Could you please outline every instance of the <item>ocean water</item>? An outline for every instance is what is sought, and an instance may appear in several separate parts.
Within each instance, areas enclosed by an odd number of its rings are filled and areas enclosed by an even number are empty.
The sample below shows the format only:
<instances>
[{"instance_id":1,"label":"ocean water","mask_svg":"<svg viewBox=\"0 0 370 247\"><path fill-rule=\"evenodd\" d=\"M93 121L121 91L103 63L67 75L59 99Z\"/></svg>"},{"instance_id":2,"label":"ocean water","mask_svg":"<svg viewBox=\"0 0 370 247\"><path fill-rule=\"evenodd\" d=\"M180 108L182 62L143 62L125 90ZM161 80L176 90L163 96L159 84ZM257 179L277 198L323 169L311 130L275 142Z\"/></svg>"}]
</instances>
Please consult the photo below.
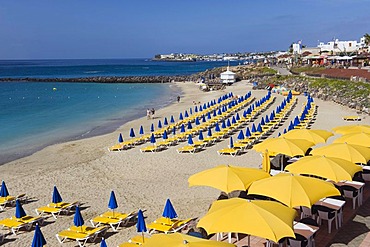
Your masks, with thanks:
<instances>
[{"instance_id":1,"label":"ocean water","mask_svg":"<svg viewBox=\"0 0 370 247\"><path fill-rule=\"evenodd\" d=\"M28 155L50 144L108 133L113 131L126 122L145 115L148 107L157 109L171 103L179 93L176 88L168 84L120 84L33 82L0 82L0 164ZM0 78L23 78L27 77L40 78L69 78L99 76L135 76L158 75L187 75L208 69L227 65L227 62L163 62L144 59L116 59L112 60L0 60ZM236 61L230 64L235 65Z\"/></svg>"}]
</instances>

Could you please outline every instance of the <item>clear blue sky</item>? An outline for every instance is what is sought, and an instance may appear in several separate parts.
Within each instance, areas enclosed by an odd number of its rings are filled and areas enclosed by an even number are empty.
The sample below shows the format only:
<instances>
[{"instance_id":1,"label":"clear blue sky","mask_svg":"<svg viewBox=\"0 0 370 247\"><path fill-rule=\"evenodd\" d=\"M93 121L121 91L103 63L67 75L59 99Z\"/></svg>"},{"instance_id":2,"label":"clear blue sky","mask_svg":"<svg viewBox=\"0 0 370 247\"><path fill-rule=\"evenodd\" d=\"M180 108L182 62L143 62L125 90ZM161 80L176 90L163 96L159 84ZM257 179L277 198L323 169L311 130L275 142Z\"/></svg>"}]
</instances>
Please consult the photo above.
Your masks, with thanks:
<instances>
[{"instance_id":1,"label":"clear blue sky","mask_svg":"<svg viewBox=\"0 0 370 247\"><path fill-rule=\"evenodd\" d=\"M82 58L148 58L160 53L178 52L208 54L213 53L282 50L286 50L292 42L300 40L306 45L316 46L318 41L328 42L334 37L343 40L358 40L365 33L370 31L370 0L181 0L65 0L61 1L45 0L0 0L0 59Z\"/></svg>"}]
</instances>

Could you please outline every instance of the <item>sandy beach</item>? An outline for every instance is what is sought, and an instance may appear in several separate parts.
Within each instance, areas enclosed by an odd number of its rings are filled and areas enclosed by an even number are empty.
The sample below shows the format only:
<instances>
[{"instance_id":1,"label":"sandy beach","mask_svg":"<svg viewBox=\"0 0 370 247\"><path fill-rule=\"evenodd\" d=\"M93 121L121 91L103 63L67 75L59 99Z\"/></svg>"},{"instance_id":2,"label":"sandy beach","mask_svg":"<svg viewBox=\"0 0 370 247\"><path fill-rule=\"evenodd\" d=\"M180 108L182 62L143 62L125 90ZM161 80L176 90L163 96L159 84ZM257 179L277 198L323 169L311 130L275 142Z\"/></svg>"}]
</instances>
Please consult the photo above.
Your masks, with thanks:
<instances>
[{"instance_id":1,"label":"sandy beach","mask_svg":"<svg viewBox=\"0 0 370 247\"><path fill-rule=\"evenodd\" d=\"M232 92L236 95L242 95L252 90L252 86L245 81L241 81L223 91L201 92L194 83L173 83L184 92L180 103L175 103L165 108L156 110L155 120L148 120L144 117L127 123L112 133L87 139L52 145L30 156L0 166L0 178L6 181L10 195L25 193L30 197L29 203L23 205L28 214L35 215L35 209L50 203L53 185L57 186L64 200L70 202L79 200L82 204L82 213L86 225L90 225L89 220L106 211L111 190L115 191L119 207L117 211L129 212L144 208L147 224L161 215L166 199L170 198L180 218L201 217L206 213L209 206L217 197L221 193L215 189L203 187L188 188L187 180L189 176L200 171L222 164L229 164L247 167L259 167L262 160L260 154L252 150L238 157L219 156L216 151L225 147L230 143L227 139L196 154L177 154L176 149L187 144L185 142L158 153L140 153L140 148L150 144L146 144L121 152L109 152L108 148L116 143L120 131L125 139L129 139L129 131L132 126L137 133L141 124L147 132L153 122L156 126L159 119L173 115L177 118L179 113L193 106L193 101L204 103L217 98L225 93ZM318 109L318 116L311 128L330 130L336 126L350 124L370 124L370 116L361 115L362 122L346 122L341 117L349 115L358 115L355 111L337 104L314 99ZM73 225L73 215L58 217L57 221L51 217L46 219L46 223L41 229L49 246L59 246L55 234ZM127 228L122 228L117 232L108 231L106 241L109 246L116 246L121 243L136 235L135 225ZM21 231L17 236L7 235L3 246L30 246L33 236L33 231ZM276 136L288 126L290 121L301 112L301 107L307 98L303 96L298 96L298 103L283 126L273 132L272 137ZM271 112L283 99L283 95L273 94L277 98L266 112L259 116L255 123L259 123L262 117ZM0 219L12 216L15 212L15 208L7 207L5 211L0 212ZM251 95L258 100L268 92L264 90L254 90ZM62 245L67 247L76 246L76 242L69 242ZM99 243L92 244L88 242L87 246L99 246ZM336 135L329 139L329 143L340 135ZM8 231L0 230L1 233L7 234Z\"/></svg>"}]
</instances>

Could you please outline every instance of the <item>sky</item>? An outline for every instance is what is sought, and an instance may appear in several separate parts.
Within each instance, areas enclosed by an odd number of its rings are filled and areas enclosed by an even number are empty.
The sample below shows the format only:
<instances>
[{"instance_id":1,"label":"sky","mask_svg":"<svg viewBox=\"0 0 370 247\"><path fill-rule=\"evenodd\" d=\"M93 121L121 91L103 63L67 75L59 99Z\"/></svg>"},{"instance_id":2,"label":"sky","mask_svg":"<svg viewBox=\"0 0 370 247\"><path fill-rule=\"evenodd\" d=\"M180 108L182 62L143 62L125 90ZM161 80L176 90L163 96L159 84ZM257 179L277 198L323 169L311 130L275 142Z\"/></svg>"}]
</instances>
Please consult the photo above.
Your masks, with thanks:
<instances>
[{"instance_id":1,"label":"sky","mask_svg":"<svg viewBox=\"0 0 370 247\"><path fill-rule=\"evenodd\" d=\"M61 0L57 1L43 0L0 0L0 59L93 59L122 58L150 58L157 54L180 53L189 53L206 54L287 50L291 43L302 40L302 44L312 47L317 45L318 41L327 42L337 38L341 40L358 40L366 33L370 33L370 0L198 0Z\"/></svg>"}]
</instances>

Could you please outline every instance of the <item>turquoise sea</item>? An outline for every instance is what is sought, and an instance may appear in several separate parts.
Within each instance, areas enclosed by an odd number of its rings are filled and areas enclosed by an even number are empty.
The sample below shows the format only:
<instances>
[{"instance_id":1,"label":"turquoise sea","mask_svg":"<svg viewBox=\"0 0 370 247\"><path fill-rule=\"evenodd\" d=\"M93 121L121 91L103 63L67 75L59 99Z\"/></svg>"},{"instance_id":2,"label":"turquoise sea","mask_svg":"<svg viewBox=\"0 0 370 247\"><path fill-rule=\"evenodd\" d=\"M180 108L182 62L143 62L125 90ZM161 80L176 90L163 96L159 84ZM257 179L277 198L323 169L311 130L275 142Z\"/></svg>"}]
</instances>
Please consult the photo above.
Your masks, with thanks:
<instances>
[{"instance_id":1,"label":"turquoise sea","mask_svg":"<svg viewBox=\"0 0 370 247\"><path fill-rule=\"evenodd\" d=\"M50 144L108 133L113 131L126 122L145 115L148 107L157 109L171 103L179 93L171 84L107 84L99 83L7 82L0 82L0 164L28 155ZM151 75L181 75L194 73L218 66L225 66L227 62L203 62L177 63L157 62L145 60L38 60L0 61L0 77L22 78L27 77L46 78L64 78L94 76L100 75L104 76Z\"/></svg>"}]
</instances>

